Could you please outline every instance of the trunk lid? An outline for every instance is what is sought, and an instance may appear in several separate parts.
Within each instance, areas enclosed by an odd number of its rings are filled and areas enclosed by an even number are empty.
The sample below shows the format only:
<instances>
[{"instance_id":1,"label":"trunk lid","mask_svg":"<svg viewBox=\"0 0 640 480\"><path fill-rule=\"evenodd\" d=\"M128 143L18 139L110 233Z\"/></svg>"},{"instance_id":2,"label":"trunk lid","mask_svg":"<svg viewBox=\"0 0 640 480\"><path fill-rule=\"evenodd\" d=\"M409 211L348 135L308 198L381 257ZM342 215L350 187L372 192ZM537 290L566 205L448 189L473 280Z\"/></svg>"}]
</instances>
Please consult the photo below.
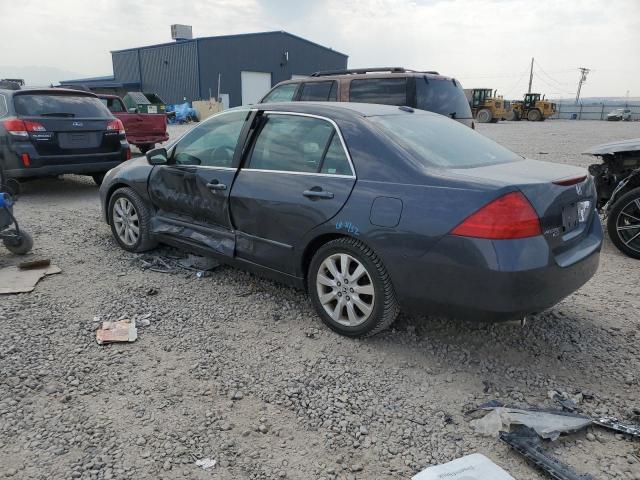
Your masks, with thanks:
<instances>
[{"instance_id":1,"label":"trunk lid","mask_svg":"<svg viewBox=\"0 0 640 480\"><path fill-rule=\"evenodd\" d=\"M587 235L590 226L597 214L595 210L596 200L595 186L592 178L584 168L526 159L521 161L471 168L448 170L456 176L470 177L478 181L487 182L502 191L510 187L521 191L532 205L539 217L543 234L555 255L560 255L573 247Z\"/></svg>"}]
</instances>

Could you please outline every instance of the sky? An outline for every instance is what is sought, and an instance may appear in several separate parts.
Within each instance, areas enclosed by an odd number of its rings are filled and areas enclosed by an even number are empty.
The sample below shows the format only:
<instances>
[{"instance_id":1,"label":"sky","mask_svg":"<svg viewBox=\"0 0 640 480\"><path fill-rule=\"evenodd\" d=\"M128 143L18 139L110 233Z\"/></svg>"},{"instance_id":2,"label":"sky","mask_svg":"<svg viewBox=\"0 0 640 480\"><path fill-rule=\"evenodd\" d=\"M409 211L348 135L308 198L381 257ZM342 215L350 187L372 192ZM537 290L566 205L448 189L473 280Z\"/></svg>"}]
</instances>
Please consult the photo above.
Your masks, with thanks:
<instances>
[{"instance_id":1,"label":"sky","mask_svg":"<svg viewBox=\"0 0 640 480\"><path fill-rule=\"evenodd\" d=\"M208 36L278 30L284 30L350 55L348 67L399 66L420 70L434 70L458 78L465 88L493 88L508 98L517 98L527 91L531 58L535 56L533 90L554 98L575 96L579 76L578 67L591 68L581 96L640 97L640 0L170 0L21 0L0 0L0 31L3 39L0 54L0 77L21 76L41 84L72 78L108 75L112 74L110 51L170 41L170 25L176 23L192 25L194 36Z\"/></svg>"}]
</instances>

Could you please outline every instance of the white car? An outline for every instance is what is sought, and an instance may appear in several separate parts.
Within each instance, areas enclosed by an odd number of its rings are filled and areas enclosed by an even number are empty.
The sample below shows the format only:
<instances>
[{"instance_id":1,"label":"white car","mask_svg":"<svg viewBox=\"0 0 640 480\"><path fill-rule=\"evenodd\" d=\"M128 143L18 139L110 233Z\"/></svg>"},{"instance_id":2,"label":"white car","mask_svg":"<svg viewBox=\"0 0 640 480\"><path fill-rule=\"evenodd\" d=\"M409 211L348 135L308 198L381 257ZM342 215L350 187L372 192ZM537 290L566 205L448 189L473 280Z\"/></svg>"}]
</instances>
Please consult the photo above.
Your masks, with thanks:
<instances>
[{"instance_id":1,"label":"white car","mask_svg":"<svg viewBox=\"0 0 640 480\"><path fill-rule=\"evenodd\" d=\"M608 113L606 117L608 121L631 121L631 110L627 108L618 108Z\"/></svg>"}]
</instances>

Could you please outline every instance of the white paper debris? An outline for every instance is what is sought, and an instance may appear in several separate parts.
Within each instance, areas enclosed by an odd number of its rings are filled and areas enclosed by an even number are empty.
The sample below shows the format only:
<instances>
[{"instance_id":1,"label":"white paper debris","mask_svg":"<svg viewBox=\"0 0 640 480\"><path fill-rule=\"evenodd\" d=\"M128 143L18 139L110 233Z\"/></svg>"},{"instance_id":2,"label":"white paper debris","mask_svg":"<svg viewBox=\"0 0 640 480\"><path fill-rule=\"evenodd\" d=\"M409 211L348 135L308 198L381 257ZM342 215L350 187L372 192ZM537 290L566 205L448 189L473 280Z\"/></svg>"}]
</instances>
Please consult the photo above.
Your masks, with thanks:
<instances>
[{"instance_id":1,"label":"white paper debris","mask_svg":"<svg viewBox=\"0 0 640 480\"><path fill-rule=\"evenodd\" d=\"M515 480L512 476L481 454L477 453L463 457L442 465L430 467L412 477L412 480Z\"/></svg>"},{"instance_id":2,"label":"white paper debris","mask_svg":"<svg viewBox=\"0 0 640 480\"><path fill-rule=\"evenodd\" d=\"M215 466L217 462L215 459L206 458L204 459L198 460L195 462L196 466L200 466L202 468L206 470L215 467Z\"/></svg>"}]
</instances>

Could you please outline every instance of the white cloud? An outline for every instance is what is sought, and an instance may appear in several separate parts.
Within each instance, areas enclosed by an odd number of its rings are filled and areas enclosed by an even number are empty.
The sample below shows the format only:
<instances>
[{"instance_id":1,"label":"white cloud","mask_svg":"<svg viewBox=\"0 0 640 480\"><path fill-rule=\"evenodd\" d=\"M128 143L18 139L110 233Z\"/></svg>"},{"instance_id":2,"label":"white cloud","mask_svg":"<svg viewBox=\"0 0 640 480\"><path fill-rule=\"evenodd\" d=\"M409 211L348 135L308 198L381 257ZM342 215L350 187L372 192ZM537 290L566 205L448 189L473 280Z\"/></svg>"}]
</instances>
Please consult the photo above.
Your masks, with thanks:
<instances>
[{"instance_id":1,"label":"white cloud","mask_svg":"<svg viewBox=\"0 0 640 480\"><path fill-rule=\"evenodd\" d=\"M435 69L458 78L468 87L488 86L515 97L526 91L530 58L536 56L534 89L543 93L569 96L575 89L578 78L577 66L593 68L583 89L583 95L624 95L628 88L634 96L640 95L638 52L640 41L640 3L636 0L583 0L579 1L537 0L317 0L192 0L152 1L102 0L98 1L58 0L54 2L26 1L13 10L11 0L0 0L0 29L5 39L0 63L7 65L40 65L80 72L89 76L111 73L110 50L169 41L169 24L182 23L193 25L195 36L203 36L283 29L351 55L350 66L405 66L418 69Z\"/></svg>"}]
</instances>

